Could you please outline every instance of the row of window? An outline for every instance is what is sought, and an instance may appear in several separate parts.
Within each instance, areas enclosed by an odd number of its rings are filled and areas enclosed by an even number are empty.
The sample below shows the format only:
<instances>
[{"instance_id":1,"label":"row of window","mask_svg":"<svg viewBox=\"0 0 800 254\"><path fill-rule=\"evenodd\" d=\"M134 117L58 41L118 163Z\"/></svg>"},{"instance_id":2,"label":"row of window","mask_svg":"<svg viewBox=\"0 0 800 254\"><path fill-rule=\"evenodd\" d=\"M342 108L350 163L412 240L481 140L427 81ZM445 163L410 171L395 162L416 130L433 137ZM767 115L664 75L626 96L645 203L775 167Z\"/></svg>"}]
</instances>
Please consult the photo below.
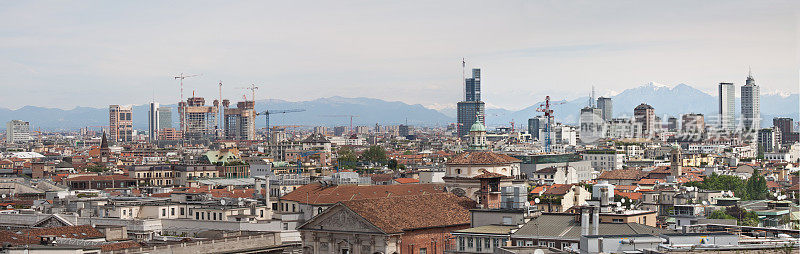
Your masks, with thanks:
<instances>
[{"instance_id":1,"label":"row of window","mask_svg":"<svg viewBox=\"0 0 800 254\"><path fill-rule=\"evenodd\" d=\"M463 251L475 249L475 251L492 250L492 248L500 247L505 245L507 240L503 238L476 237L475 237L458 236L458 247L459 251Z\"/></svg>"}]
</instances>

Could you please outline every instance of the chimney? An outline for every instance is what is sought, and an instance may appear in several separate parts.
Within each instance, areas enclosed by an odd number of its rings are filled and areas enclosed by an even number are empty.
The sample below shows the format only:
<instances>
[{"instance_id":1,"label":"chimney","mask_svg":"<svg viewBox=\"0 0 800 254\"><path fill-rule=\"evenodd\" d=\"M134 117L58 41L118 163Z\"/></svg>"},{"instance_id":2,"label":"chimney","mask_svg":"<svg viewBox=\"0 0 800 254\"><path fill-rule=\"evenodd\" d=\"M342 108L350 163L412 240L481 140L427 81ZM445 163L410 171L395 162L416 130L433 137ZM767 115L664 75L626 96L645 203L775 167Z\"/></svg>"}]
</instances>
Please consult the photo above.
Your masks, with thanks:
<instances>
[{"instance_id":1,"label":"chimney","mask_svg":"<svg viewBox=\"0 0 800 254\"><path fill-rule=\"evenodd\" d=\"M589 235L589 213L587 210L589 209L586 207L582 208L581 209L581 223L582 235Z\"/></svg>"},{"instance_id":2,"label":"chimney","mask_svg":"<svg viewBox=\"0 0 800 254\"><path fill-rule=\"evenodd\" d=\"M599 226L600 222L599 217L599 208L594 208L593 211L593 217L594 235L599 235Z\"/></svg>"}]
</instances>

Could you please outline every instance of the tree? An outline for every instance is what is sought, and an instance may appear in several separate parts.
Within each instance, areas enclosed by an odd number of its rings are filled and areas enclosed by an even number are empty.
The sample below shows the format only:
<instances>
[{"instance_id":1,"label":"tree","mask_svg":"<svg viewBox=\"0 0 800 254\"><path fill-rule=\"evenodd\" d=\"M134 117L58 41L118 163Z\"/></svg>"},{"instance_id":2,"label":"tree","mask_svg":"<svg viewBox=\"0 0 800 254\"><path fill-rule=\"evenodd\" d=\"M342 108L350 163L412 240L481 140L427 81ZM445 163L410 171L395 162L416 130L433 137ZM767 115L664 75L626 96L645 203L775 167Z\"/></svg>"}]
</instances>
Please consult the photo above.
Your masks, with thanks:
<instances>
[{"instance_id":1,"label":"tree","mask_svg":"<svg viewBox=\"0 0 800 254\"><path fill-rule=\"evenodd\" d=\"M712 212L711 215L706 218L710 219L736 219L736 218L728 214L727 214L725 210L716 210Z\"/></svg>"},{"instance_id":2,"label":"tree","mask_svg":"<svg viewBox=\"0 0 800 254\"><path fill-rule=\"evenodd\" d=\"M362 161L371 162L386 162L387 158L385 149L384 149L380 146L370 146L361 156Z\"/></svg>"},{"instance_id":3,"label":"tree","mask_svg":"<svg viewBox=\"0 0 800 254\"><path fill-rule=\"evenodd\" d=\"M355 168L355 165L358 160L358 159L355 153L351 148L346 148L346 147L338 150L338 159L337 159L340 167L345 168Z\"/></svg>"},{"instance_id":4,"label":"tree","mask_svg":"<svg viewBox=\"0 0 800 254\"><path fill-rule=\"evenodd\" d=\"M388 161L387 166L388 168L393 170L397 169L398 165L398 161L394 159L392 159Z\"/></svg>"},{"instance_id":5,"label":"tree","mask_svg":"<svg viewBox=\"0 0 800 254\"><path fill-rule=\"evenodd\" d=\"M759 225L759 221L758 216L755 212L748 211L737 206L727 207L725 212L729 215L737 219L737 224L741 226L750 226L754 227Z\"/></svg>"},{"instance_id":6,"label":"tree","mask_svg":"<svg viewBox=\"0 0 800 254\"><path fill-rule=\"evenodd\" d=\"M768 198L768 189L766 184L766 180L763 176L762 177L757 169L747 181L745 189L748 196L748 200L763 200Z\"/></svg>"}]
</instances>

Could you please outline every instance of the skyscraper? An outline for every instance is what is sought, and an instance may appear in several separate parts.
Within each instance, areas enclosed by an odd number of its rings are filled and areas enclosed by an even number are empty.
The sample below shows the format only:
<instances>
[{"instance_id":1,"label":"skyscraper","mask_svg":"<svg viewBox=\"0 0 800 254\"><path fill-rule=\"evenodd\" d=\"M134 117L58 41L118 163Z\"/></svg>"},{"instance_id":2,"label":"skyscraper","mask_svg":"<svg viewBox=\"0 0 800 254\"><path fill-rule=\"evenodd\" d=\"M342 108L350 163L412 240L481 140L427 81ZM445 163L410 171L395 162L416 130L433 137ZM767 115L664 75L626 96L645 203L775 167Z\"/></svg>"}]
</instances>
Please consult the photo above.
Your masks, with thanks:
<instances>
[{"instance_id":1,"label":"skyscraper","mask_svg":"<svg viewBox=\"0 0 800 254\"><path fill-rule=\"evenodd\" d=\"M463 101L457 103L457 114L458 128L457 134L459 137L463 137L469 134L469 129L476 121L476 120L485 125L485 104L481 100L481 86L480 82L481 76L479 67L472 70L472 78L464 78L464 86L465 96ZM464 66L467 63L463 62Z\"/></svg>"},{"instance_id":2,"label":"skyscraper","mask_svg":"<svg viewBox=\"0 0 800 254\"><path fill-rule=\"evenodd\" d=\"M484 115L485 111L485 106L484 102L480 101L463 101L457 103L457 112L458 130L457 135L460 137L466 136L469 132L470 127L475 123L477 118L483 124L485 124L485 119Z\"/></svg>"},{"instance_id":3,"label":"skyscraper","mask_svg":"<svg viewBox=\"0 0 800 254\"><path fill-rule=\"evenodd\" d=\"M26 142L31 140L30 131L30 126L29 122L18 120L13 120L8 122L7 121L6 130L6 141L9 143Z\"/></svg>"},{"instance_id":4,"label":"skyscraper","mask_svg":"<svg viewBox=\"0 0 800 254\"><path fill-rule=\"evenodd\" d=\"M773 126L777 128L782 132L780 133L790 133L794 132L793 125L793 120L792 118L782 117L775 117L777 118L773 118Z\"/></svg>"},{"instance_id":5,"label":"skyscraper","mask_svg":"<svg viewBox=\"0 0 800 254\"><path fill-rule=\"evenodd\" d=\"M580 132L581 140L587 143L592 142L605 137L606 128L605 127L605 122L602 118L602 109L590 107L585 107L580 110Z\"/></svg>"},{"instance_id":6,"label":"skyscraper","mask_svg":"<svg viewBox=\"0 0 800 254\"><path fill-rule=\"evenodd\" d=\"M213 106L206 106L204 97L190 97L184 102L179 102L178 112L180 119L180 125L183 129L184 139L195 140L212 138L216 137L216 132L215 128L217 119L219 102L215 100Z\"/></svg>"},{"instance_id":7,"label":"skyscraper","mask_svg":"<svg viewBox=\"0 0 800 254\"><path fill-rule=\"evenodd\" d=\"M683 114L682 119L681 129L683 132L696 133L701 133L705 131L705 123L704 114L689 113L691 114Z\"/></svg>"},{"instance_id":8,"label":"skyscraper","mask_svg":"<svg viewBox=\"0 0 800 254\"><path fill-rule=\"evenodd\" d=\"M132 111L131 106L109 105L109 132L111 139L115 142L128 142L132 141Z\"/></svg>"},{"instance_id":9,"label":"skyscraper","mask_svg":"<svg viewBox=\"0 0 800 254\"><path fill-rule=\"evenodd\" d=\"M172 129L173 127L172 116L172 112L170 107L160 107L157 109L159 118L158 121L158 125L159 129L158 130L168 129Z\"/></svg>"},{"instance_id":10,"label":"skyscraper","mask_svg":"<svg viewBox=\"0 0 800 254\"><path fill-rule=\"evenodd\" d=\"M730 132L734 130L735 126L735 89L733 83L719 83L718 91L719 113L719 125L720 129L726 131Z\"/></svg>"},{"instance_id":11,"label":"skyscraper","mask_svg":"<svg viewBox=\"0 0 800 254\"><path fill-rule=\"evenodd\" d=\"M156 102L151 102L149 106L148 113L148 135L150 142L155 142L158 138L157 132L160 128L159 127L160 120L159 122L159 110L158 112L159 104Z\"/></svg>"},{"instance_id":12,"label":"skyscraper","mask_svg":"<svg viewBox=\"0 0 800 254\"><path fill-rule=\"evenodd\" d=\"M612 99L607 97L601 97L597 98L597 108L601 109L602 113L601 116L603 120L607 122L613 119L613 108Z\"/></svg>"},{"instance_id":13,"label":"skyscraper","mask_svg":"<svg viewBox=\"0 0 800 254\"><path fill-rule=\"evenodd\" d=\"M755 82L751 72L746 79L746 84L741 87L741 116L744 129L757 130L760 128L760 96L759 87L755 83Z\"/></svg>"},{"instance_id":14,"label":"skyscraper","mask_svg":"<svg viewBox=\"0 0 800 254\"><path fill-rule=\"evenodd\" d=\"M472 78L465 78L465 91L466 89L465 97L465 101L481 101L481 86L480 69L476 68L472 70Z\"/></svg>"},{"instance_id":15,"label":"skyscraper","mask_svg":"<svg viewBox=\"0 0 800 254\"><path fill-rule=\"evenodd\" d=\"M643 137L650 137L654 133L655 129L655 121L656 123L655 117L654 108L648 104L642 103L638 106L634 108L634 119L636 123L641 125L642 133Z\"/></svg>"},{"instance_id":16,"label":"skyscraper","mask_svg":"<svg viewBox=\"0 0 800 254\"><path fill-rule=\"evenodd\" d=\"M544 130L547 123L546 117L544 116L536 116L536 117L528 119L528 131L534 140L540 140L540 132Z\"/></svg>"}]
</instances>

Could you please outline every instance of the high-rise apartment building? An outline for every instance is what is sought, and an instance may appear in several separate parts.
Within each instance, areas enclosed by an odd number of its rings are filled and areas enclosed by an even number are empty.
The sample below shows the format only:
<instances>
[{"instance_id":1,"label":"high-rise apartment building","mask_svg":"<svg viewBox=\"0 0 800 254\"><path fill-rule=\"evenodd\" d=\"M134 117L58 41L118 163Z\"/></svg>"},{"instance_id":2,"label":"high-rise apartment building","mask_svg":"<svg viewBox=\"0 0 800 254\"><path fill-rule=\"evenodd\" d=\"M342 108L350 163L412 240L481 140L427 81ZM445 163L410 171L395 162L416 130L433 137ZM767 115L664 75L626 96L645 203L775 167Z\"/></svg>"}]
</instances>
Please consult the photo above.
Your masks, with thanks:
<instances>
[{"instance_id":1,"label":"high-rise apartment building","mask_svg":"<svg viewBox=\"0 0 800 254\"><path fill-rule=\"evenodd\" d=\"M635 106L634 113L634 117L635 123L639 124L643 127L641 127L643 137L649 137L653 135L655 131L655 122L656 124L654 108L648 104L642 103L636 107Z\"/></svg>"},{"instance_id":2,"label":"high-rise apartment building","mask_svg":"<svg viewBox=\"0 0 800 254\"><path fill-rule=\"evenodd\" d=\"M231 140L255 140L255 120L254 101L237 102L237 108L229 108L225 105L224 112L225 115L224 120L225 138Z\"/></svg>"},{"instance_id":3,"label":"high-rise apartment building","mask_svg":"<svg viewBox=\"0 0 800 254\"><path fill-rule=\"evenodd\" d=\"M485 112L485 106L484 102L480 101L463 101L457 103L457 114L458 130L457 134L459 137L463 137L469 134L469 129L476 121L477 118L480 123L485 125L485 120L484 116Z\"/></svg>"},{"instance_id":4,"label":"high-rise apartment building","mask_svg":"<svg viewBox=\"0 0 800 254\"><path fill-rule=\"evenodd\" d=\"M472 78L465 78L465 101L481 101L481 83L480 72L481 72L479 68L474 68L476 69L472 69Z\"/></svg>"},{"instance_id":5,"label":"high-rise apartment building","mask_svg":"<svg viewBox=\"0 0 800 254\"><path fill-rule=\"evenodd\" d=\"M793 125L793 120L792 118L782 117L775 117L777 118L773 118L773 126L777 128L783 133L789 133L794 132Z\"/></svg>"},{"instance_id":6,"label":"high-rise apartment building","mask_svg":"<svg viewBox=\"0 0 800 254\"><path fill-rule=\"evenodd\" d=\"M721 130L730 132L735 129L735 88L733 83L719 83L718 89L719 121L719 126Z\"/></svg>"},{"instance_id":7,"label":"high-rise apartment building","mask_svg":"<svg viewBox=\"0 0 800 254\"><path fill-rule=\"evenodd\" d=\"M706 127L705 123L704 114L689 113L691 114L683 114L682 119L681 129L683 132L700 133L704 132Z\"/></svg>"},{"instance_id":8,"label":"high-rise apartment building","mask_svg":"<svg viewBox=\"0 0 800 254\"><path fill-rule=\"evenodd\" d=\"M184 138L189 140L210 139L216 137L217 116L219 111L219 102L215 99L212 106L206 106L204 98L200 97L189 97L186 102L180 102L179 105L178 111L180 118L180 126L184 134Z\"/></svg>"},{"instance_id":9,"label":"high-rise apartment building","mask_svg":"<svg viewBox=\"0 0 800 254\"><path fill-rule=\"evenodd\" d=\"M27 142L27 141L31 140L30 130L30 126L29 122L18 120L12 120L6 123L6 142L11 143Z\"/></svg>"},{"instance_id":10,"label":"high-rise apartment building","mask_svg":"<svg viewBox=\"0 0 800 254\"><path fill-rule=\"evenodd\" d=\"M413 134L413 127L406 125L402 124L404 125L399 125L399 136L404 137L406 137L412 134Z\"/></svg>"},{"instance_id":11,"label":"high-rise apartment building","mask_svg":"<svg viewBox=\"0 0 800 254\"><path fill-rule=\"evenodd\" d=\"M547 123L546 119L547 120L545 116L537 116L532 118L528 119L528 131L531 136L534 140L541 140L540 138L540 134L545 128Z\"/></svg>"},{"instance_id":12,"label":"high-rise apartment building","mask_svg":"<svg viewBox=\"0 0 800 254\"><path fill-rule=\"evenodd\" d=\"M172 129L173 127L172 116L172 112L170 107L160 107L157 109L158 115L158 130L168 129Z\"/></svg>"},{"instance_id":13,"label":"high-rise apartment building","mask_svg":"<svg viewBox=\"0 0 800 254\"><path fill-rule=\"evenodd\" d=\"M111 105L109 107L109 129L110 139L115 142L129 142L133 140L132 119L132 110L131 106Z\"/></svg>"},{"instance_id":14,"label":"high-rise apartment building","mask_svg":"<svg viewBox=\"0 0 800 254\"><path fill-rule=\"evenodd\" d=\"M667 130L670 131L677 131L678 129L678 120L676 117L670 116L667 120Z\"/></svg>"},{"instance_id":15,"label":"high-rise apartment building","mask_svg":"<svg viewBox=\"0 0 800 254\"><path fill-rule=\"evenodd\" d=\"M603 121L607 122L614 118L613 117L613 106L612 99L607 97L601 97L597 98L597 108L601 109L602 114L601 114Z\"/></svg>"},{"instance_id":16,"label":"high-rise apartment building","mask_svg":"<svg viewBox=\"0 0 800 254\"><path fill-rule=\"evenodd\" d=\"M741 116L744 129L752 130L756 130L760 129L760 95L759 86L756 84L751 72L746 79L746 84L741 87Z\"/></svg>"},{"instance_id":17,"label":"high-rise apartment building","mask_svg":"<svg viewBox=\"0 0 800 254\"><path fill-rule=\"evenodd\" d=\"M781 132L775 127L771 128L767 128L758 130L757 141L760 149L764 152L776 152L780 149L782 141L781 140Z\"/></svg>"},{"instance_id":18,"label":"high-rise apartment building","mask_svg":"<svg viewBox=\"0 0 800 254\"><path fill-rule=\"evenodd\" d=\"M159 104L156 102L150 102L148 110L148 135L150 142L155 142L158 138L157 132L160 130L159 123L160 123L159 118L159 110L158 112Z\"/></svg>"}]
</instances>

